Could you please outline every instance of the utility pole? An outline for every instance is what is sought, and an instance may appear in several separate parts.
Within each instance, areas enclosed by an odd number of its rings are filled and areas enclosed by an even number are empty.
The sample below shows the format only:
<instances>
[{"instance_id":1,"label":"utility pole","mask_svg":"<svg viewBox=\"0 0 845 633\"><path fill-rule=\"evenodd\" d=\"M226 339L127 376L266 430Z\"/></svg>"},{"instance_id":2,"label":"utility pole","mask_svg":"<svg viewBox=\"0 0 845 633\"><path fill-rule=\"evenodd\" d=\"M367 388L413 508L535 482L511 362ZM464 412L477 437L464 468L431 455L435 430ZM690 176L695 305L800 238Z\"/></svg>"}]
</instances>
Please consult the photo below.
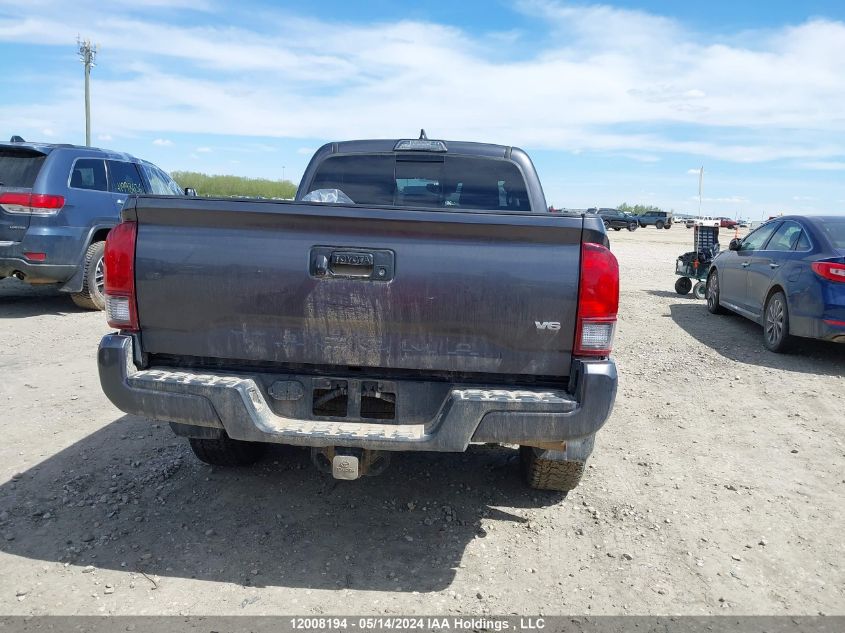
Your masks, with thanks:
<instances>
[{"instance_id":1,"label":"utility pole","mask_svg":"<svg viewBox=\"0 0 845 633\"><path fill-rule=\"evenodd\" d=\"M91 145L90 95L90 72L97 54L97 45L91 43L90 39L83 40L78 37L77 42L80 59L84 65L85 89L85 112L86 134L86 147Z\"/></svg>"},{"instance_id":2,"label":"utility pole","mask_svg":"<svg viewBox=\"0 0 845 633\"><path fill-rule=\"evenodd\" d=\"M699 190L698 194L699 200L699 208L698 213L700 219L701 217L702 198L703 188L703 183L704 169L702 165L699 172Z\"/></svg>"}]
</instances>

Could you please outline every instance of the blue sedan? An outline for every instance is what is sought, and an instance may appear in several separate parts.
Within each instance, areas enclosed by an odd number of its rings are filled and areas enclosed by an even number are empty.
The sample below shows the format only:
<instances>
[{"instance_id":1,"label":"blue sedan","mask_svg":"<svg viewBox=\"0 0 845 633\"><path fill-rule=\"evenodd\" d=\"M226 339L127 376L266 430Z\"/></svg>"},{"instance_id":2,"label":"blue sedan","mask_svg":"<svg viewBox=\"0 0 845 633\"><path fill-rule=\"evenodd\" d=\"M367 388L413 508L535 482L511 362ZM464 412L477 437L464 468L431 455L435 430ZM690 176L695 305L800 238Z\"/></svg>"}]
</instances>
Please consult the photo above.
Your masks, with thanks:
<instances>
[{"instance_id":1,"label":"blue sedan","mask_svg":"<svg viewBox=\"0 0 845 633\"><path fill-rule=\"evenodd\" d=\"M784 216L767 222L742 239L731 240L730 249L718 254L713 260L706 287L707 309L715 315L728 309L763 325L764 345L774 352L786 352L797 336L845 343L845 217L823 216Z\"/></svg>"}]
</instances>

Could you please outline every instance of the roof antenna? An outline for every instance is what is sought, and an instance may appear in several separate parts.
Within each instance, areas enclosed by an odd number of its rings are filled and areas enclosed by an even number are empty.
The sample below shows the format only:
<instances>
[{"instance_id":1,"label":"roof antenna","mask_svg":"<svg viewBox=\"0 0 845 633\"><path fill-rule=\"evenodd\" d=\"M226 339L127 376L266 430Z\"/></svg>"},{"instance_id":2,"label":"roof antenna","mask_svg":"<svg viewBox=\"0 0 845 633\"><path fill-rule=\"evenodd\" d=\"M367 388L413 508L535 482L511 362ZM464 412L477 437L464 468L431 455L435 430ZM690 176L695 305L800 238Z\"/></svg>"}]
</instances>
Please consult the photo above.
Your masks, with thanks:
<instances>
[{"instance_id":1,"label":"roof antenna","mask_svg":"<svg viewBox=\"0 0 845 633\"><path fill-rule=\"evenodd\" d=\"M424 129L421 129L420 132L419 140L428 140L426 133Z\"/></svg>"},{"instance_id":2,"label":"roof antenna","mask_svg":"<svg viewBox=\"0 0 845 633\"><path fill-rule=\"evenodd\" d=\"M21 143L25 142L23 138L18 135L14 135L10 138L10 142L15 143Z\"/></svg>"}]
</instances>

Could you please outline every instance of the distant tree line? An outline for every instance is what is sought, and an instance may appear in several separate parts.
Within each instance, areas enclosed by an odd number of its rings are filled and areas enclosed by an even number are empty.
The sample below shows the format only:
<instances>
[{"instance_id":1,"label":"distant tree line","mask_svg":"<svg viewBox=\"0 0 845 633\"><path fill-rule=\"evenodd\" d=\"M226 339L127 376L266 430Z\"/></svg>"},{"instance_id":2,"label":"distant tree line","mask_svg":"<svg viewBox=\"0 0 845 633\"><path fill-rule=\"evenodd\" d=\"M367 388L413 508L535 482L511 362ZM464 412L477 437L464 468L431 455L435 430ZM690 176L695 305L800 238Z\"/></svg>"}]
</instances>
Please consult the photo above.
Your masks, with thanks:
<instances>
[{"instance_id":1,"label":"distant tree line","mask_svg":"<svg viewBox=\"0 0 845 633\"><path fill-rule=\"evenodd\" d=\"M641 204L631 205L624 202L618 206L618 210L634 215L644 215L648 213L660 212L664 210L654 205L639 205Z\"/></svg>"},{"instance_id":2,"label":"distant tree line","mask_svg":"<svg viewBox=\"0 0 845 633\"><path fill-rule=\"evenodd\" d=\"M182 188L194 188L199 196L222 197L244 197L277 198L289 199L294 197L297 187L291 182L287 180L274 180L242 177L230 175L210 175L198 172L182 171L175 171L170 174Z\"/></svg>"}]
</instances>

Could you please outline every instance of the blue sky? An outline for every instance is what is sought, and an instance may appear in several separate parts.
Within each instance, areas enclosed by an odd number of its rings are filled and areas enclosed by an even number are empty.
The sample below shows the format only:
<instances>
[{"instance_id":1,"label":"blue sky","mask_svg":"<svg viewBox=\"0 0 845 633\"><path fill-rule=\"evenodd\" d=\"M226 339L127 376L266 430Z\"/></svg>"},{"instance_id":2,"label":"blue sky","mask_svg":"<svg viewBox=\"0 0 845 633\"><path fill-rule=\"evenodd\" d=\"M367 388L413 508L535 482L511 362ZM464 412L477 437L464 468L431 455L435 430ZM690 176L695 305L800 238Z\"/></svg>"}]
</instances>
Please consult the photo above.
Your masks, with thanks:
<instances>
[{"instance_id":1,"label":"blue sky","mask_svg":"<svg viewBox=\"0 0 845 633\"><path fill-rule=\"evenodd\" d=\"M572 207L613 206L621 202L655 204L681 212L697 211L697 168L705 166L704 213L757 218L780 212L845 212L845 3L840 1L691 3L663 0L598 3L543 0L388 1L228 2L213 0L113 0L109 3L0 0L1 135L19 134L28 139L80 143L84 140L82 69L74 48L78 33L101 45L91 81L94 144L132 153L170 169L298 180L313 149L329 139L414 136L424 126L432 138L488 141L522 146L534 157L551 205Z\"/></svg>"}]
</instances>

